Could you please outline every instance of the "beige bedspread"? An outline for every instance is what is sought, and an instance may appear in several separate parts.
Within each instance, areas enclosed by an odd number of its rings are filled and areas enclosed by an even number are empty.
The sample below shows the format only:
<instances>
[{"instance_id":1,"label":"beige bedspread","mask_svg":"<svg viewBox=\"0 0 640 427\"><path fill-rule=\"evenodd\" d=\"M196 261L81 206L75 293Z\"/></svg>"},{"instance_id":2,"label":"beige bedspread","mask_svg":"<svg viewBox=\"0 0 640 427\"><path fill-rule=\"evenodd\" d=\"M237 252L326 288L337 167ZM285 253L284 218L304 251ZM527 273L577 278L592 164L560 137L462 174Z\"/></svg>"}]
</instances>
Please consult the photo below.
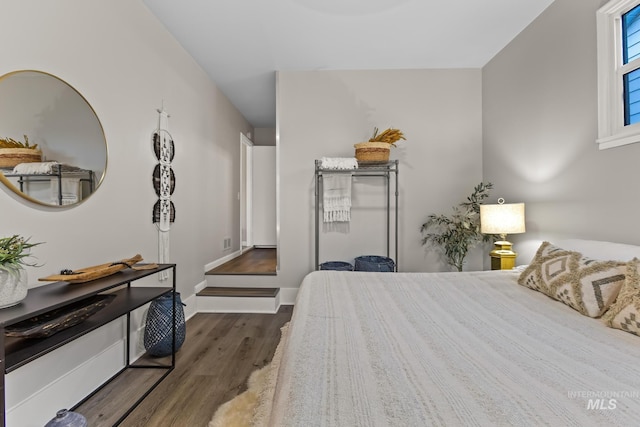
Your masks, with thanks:
<instances>
[{"instance_id":1,"label":"beige bedspread","mask_svg":"<svg viewBox=\"0 0 640 427\"><path fill-rule=\"evenodd\" d=\"M320 271L306 277L300 290L281 364L270 422L272 426L531 426L640 426L640 337L606 327L599 320L586 317L544 295L517 285L515 272L442 273L379 273Z\"/></svg>"}]
</instances>

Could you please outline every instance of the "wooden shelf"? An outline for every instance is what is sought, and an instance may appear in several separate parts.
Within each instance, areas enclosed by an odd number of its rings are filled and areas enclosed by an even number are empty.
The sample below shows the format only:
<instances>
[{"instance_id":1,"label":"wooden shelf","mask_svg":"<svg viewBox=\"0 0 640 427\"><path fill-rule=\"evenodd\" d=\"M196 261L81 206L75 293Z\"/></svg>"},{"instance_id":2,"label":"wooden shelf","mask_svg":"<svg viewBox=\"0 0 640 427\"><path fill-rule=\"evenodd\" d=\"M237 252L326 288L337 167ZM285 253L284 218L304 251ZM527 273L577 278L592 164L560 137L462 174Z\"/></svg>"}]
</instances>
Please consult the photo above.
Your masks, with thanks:
<instances>
[{"instance_id":1,"label":"wooden shelf","mask_svg":"<svg viewBox=\"0 0 640 427\"><path fill-rule=\"evenodd\" d=\"M150 302L159 296L176 291L175 264L160 264L157 268L148 270L123 270L107 277L80 284L70 284L66 282L57 282L30 289L25 300L16 306L0 310L0 339L3 352L0 358L0 366L5 374L15 370L60 347L123 316L127 316L127 344L126 365L121 372L127 371L131 366L128 352L130 340L130 312ZM81 323L44 338L23 338L5 337L3 328L88 298L98 294L106 294L115 295L115 299L107 306ZM163 287L131 286L132 282L168 269L173 269L172 286ZM170 356L171 364L164 366L156 366L152 368L163 368L164 372L145 394L136 401L114 425L118 425L175 366L175 352ZM0 384L3 395L0 400L2 412L0 419L0 427L5 426L4 375ZM112 377L79 404L90 402L93 396L116 377Z\"/></svg>"},{"instance_id":2,"label":"wooden shelf","mask_svg":"<svg viewBox=\"0 0 640 427\"><path fill-rule=\"evenodd\" d=\"M27 298L18 305L0 310L0 326L5 327L81 300L148 276L158 272L172 268L174 264L160 264L157 269L147 270L123 270L104 278L80 284L70 284L66 282L54 282L35 288L29 289Z\"/></svg>"},{"instance_id":3,"label":"wooden shelf","mask_svg":"<svg viewBox=\"0 0 640 427\"><path fill-rule=\"evenodd\" d=\"M36 339L5 337L5 372L8 373L82 336L116 319L164 294L172 292L170 288L162 287L132 287L117 290L111 293L117 296L110 304L97 313L79 324L59 332L49 337Z\"/></svg>"}]
</instances>

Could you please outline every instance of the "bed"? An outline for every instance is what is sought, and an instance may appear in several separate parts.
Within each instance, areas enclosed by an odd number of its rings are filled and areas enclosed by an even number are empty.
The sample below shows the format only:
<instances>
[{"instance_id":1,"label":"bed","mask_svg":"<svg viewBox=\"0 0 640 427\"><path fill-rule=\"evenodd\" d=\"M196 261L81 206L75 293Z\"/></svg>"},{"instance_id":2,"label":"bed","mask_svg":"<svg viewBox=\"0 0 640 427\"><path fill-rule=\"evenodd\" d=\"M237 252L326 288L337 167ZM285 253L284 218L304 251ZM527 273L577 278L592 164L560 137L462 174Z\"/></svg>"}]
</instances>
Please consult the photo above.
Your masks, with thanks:
<instances>
[{"instance_id":1,"label":"bed","mask_svg":"<svg viewBox=\"0 0 640 427\"><path fill-rule=\"evenodd\" d=\"M542 426L637 426L640 421L640 336L604 325L602 319L589 317L542 293L518 284L519 271L489 271L458 273L385 273L318 271L309 274L302 283L290 325L281 343L281 361L272 373L277 380L266 424L272 426L497 426L505 425Z\"/></svg>"}]
</instances>

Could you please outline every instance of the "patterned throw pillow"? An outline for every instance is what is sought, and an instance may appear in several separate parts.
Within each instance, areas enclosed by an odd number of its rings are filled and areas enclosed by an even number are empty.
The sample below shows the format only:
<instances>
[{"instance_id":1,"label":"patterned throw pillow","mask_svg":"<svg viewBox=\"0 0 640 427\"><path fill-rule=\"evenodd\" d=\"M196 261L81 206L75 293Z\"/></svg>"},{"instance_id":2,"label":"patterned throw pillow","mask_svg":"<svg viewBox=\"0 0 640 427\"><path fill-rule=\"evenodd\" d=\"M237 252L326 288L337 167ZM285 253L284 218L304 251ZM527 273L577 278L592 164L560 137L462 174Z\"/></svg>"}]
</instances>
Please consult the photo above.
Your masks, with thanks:
<instances>
[{"instance_id":1,"label":"patterned throw pillow","mask_svg":"<svg viewBox=\"0 0 640 427\"><path fill-rule=\"evenodd\" d=\"M584 257L578 252L565 250L555 246L548 242L543 242L529 267L522 272L517 282L521 285L539 291L573 308L583 314L592 317L600 317L616 299L625 279L625 269L626 263L617 261L598 261Z\"/></svg>"},{"instance_id":2,"label":"patterned throw pillow","mask_svg":"<svg viewBox=\"0 0 640 427\"><path fill-rule=\"evenodd\" d=\"M608 326L626 331L636 335L640 335L640 260L635 258L627 264L626 280L615 302L603 316L602 319Z\"/></svg>"},{"instance_id":3,"label":"patterned throw pillow","mask_svg":"<svg viewBox=\"0 0 640 427\"><path fill-rule=\"evenodd\" d=\"M537 251L530 265L523 271L519 277L518 282L521 285L543 293L550 296L549 283L555 279L558 279L565 275L569 274L569 261L572 255L572 252L556 247L548 242L543 242Z\"/></svg>"}]
</instances>

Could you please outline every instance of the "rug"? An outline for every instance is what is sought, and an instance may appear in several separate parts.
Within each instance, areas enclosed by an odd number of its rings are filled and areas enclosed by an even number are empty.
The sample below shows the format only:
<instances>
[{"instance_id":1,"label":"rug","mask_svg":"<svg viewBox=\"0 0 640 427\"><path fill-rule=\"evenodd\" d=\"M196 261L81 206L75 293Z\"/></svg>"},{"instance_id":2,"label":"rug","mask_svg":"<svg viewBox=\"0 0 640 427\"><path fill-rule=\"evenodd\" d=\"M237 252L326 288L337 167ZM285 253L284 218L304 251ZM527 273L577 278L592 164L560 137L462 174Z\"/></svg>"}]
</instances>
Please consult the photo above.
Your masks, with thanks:
<instances>
[{"instance_id":1,"label":"rug","mask_svg":"<svg viewBox=\"0 0 640 427\"><path fill-rule=\"evenodd\" d=\"M246 391L220 406L209 423L207 427L252 427L265 426L268 420L271 409L282 353L282 348L286 340L289 324L287 322L281 329L281 338L270 363L252 373L248 379Z\"/></svg>"}]
</instances>

